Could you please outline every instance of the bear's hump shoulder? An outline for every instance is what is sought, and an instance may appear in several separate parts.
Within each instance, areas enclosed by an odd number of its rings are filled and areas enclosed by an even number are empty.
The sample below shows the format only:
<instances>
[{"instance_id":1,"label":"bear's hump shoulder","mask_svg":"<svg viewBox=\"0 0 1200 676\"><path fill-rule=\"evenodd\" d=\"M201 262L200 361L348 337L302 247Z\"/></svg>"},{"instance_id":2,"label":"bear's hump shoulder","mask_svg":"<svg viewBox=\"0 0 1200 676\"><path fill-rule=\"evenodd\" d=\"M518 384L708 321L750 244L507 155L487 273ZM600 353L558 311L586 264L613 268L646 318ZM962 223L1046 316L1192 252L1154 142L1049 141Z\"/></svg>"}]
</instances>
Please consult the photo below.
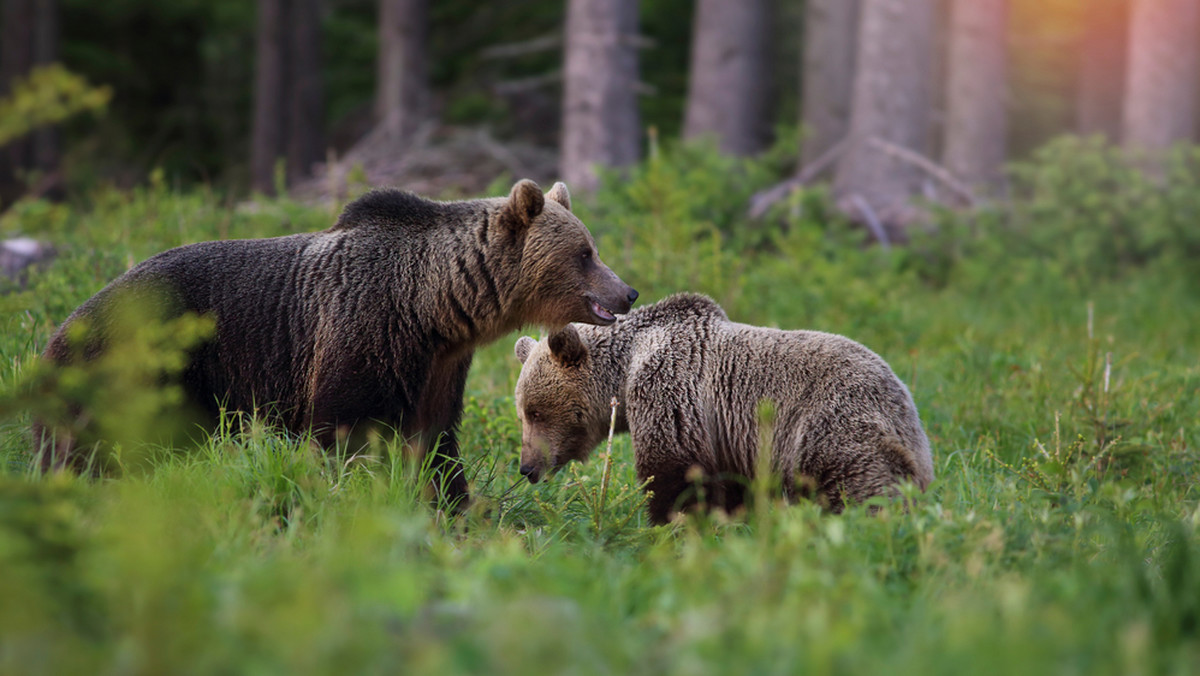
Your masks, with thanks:
<instances>
[{"instance_id":1,"label":"bear's hump shoulder","mask_svg":"<svg viewBox=\"0 0 1200 676\"><path fill-rule=\"evenodd\" d=\"M430 227L444 219L448 204L430 200L406 191L385 188L372 190L346 205L331 230L343 230L367 226L422 228Z\"/></svg>"},{"instance_id":2,"label":"bear's hump shoulder","mask_svg":"<svg viewBox=\"0 0 1200 676\"><path fill-rule=\"evenodd\" d=\"M645 314L645 318L657 323L669 323L673 321L685 321L699 319L711 319L728 320L726 313L713 299L701 294L686 292L672 295L652 305L646 306L635 312Z\"/></svg>"}]
</instances>

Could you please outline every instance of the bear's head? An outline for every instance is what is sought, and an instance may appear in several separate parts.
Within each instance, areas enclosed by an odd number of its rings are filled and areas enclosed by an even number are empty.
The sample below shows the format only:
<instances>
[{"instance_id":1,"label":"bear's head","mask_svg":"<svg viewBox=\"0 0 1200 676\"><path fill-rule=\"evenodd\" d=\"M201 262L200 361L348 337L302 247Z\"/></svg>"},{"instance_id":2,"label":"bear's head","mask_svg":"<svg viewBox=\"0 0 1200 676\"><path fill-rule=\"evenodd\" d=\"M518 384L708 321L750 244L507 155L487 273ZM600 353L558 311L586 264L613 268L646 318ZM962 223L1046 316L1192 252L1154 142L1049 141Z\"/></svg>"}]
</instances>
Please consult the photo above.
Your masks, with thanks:
<instances>
[{"instance_id":1,"label":"bear's head","mask_svg":"<svg viewBox=\"0 0 1200 676\"><path fill-rule=\"evenodd\" d=\"M583 461L608 433L610 408L588 349L575 327L569 325L542 341L523 336L515 343L515 354L523 364L516 388L515 398L518 416L522 423L522 443L520 472L532 483L537 483L541 476L562 466L573 459Z\"/></svg>"},{"instance_id":2,"label":"bear's head","mask_svg":"<svg viewBox=\"0 0 1200 676\"><path fill-rule=\"evenodd\" d=\"M523 314L526 321L555 330L573 322L608 326L615 321L615 315L628 312L639 293L620 279L598 256L593 238L584 224L572 213L569 193L563 182L556 183L545 196L533 181L523 180L514 185L502 212L502 219L513 232L523 236L519 286L524 303Z\"/></svg>"}]
</instances>

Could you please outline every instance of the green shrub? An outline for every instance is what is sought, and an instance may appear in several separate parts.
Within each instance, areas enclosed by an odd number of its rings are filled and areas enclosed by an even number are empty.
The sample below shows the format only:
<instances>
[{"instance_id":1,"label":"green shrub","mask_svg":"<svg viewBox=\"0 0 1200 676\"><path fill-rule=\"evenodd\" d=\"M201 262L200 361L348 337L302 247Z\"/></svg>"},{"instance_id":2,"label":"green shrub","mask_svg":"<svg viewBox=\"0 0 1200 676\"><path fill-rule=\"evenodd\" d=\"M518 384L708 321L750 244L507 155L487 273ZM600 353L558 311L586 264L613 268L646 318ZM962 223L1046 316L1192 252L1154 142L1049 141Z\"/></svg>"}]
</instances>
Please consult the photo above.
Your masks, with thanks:
<instances>
[{"instance_id":1,"label":"green shrub","mask_svg":"<svg viewBox=\"0 0 1200 676\"><path fill-rule=\"evenodd\" d=\"M1161 179L1145 172L1145 158L1132 157L1100 138L1063 137L1036 151L1031 159L1011 166L1010 201L970 214L940 213L938 233L924 239L927 259L937 260L935 278L945 280L947 264L966 263L972 276L982 277L999 265L1018 270L1033 265L1043 268L1041 274L1057 275L1085 286L1096 280L1110 279L1148 265L1162 263L1187 268L1200 256L1200 230L1194 226L1200 219L1200 148L1180 146L1160 158L1164 166Z\"/></svg>"},{"instance_id":2,"label":"green shrub","mask_svg":"<svg viewBox=\"0 0 1200 676\"><path fill-rule=\"evenodd\" d=\"M98 112L104 109L113 94L108 87L93 87L83 78L58 65L36 67L24 78L19 78L13 81L9 95L0 100L0 147L40 127L57 123L82 112Z\"/></svg>"}]
</instances>

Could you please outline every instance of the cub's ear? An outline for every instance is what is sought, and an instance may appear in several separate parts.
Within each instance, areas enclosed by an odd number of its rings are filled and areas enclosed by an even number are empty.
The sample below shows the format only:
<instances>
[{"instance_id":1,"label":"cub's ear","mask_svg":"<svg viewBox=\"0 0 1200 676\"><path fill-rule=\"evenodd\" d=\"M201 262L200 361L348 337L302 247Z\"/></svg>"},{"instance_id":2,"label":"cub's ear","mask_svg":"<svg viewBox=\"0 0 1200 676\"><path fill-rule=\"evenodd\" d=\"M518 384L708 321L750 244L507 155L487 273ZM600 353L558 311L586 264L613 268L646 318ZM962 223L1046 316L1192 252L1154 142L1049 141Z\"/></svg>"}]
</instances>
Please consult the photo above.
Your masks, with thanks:
<instances>
[{"instance_id":1,"label":"cub's ear","mask_svg":"<svg viewBox=\"0 0 1200 676\"><path fill-rule=\"evenodd\" d=\"M556 182L548 193L546 193L545 197L558 203L567 210L571 212L571 205L570 196L566 185L562 182Z\"/></svg>"},{"instance_id":2,"label":"cub's ear","mask_svg":"<svg viewBox=\"0 0 1200 676\"><path fill-rule=\"evenodd\" d=\"M569 367L575 367L581 365L586 360L588 353L575 327L568 325L566 327L551 335L548 340L548 345L553 356L563 365Z\"/></svg>"},{"instance_id":3,"label":"cub's ear","mask_svg":"<svg viewBox=\"0 0 1200 676\"><path fill-rule=\"evenodd\" d=\"M530 179L524 179L519 181L512 187L505 210L506 219L515 230L524 230L536 217L542 213L544 206L544 197L538 185Z\"/></svg>"},{"instance_id":4,"label":"cub's ear","mask_svg":"<svg viewBox=\"0 0 1200 676\"><path fill-rule=\"evenodd\" d=\"M514 346L514 352L516 356L521 363L525 363L532 351L536 345L536 341L528 336L521 336L516 342Z\"/></svg>"}]
</instances>

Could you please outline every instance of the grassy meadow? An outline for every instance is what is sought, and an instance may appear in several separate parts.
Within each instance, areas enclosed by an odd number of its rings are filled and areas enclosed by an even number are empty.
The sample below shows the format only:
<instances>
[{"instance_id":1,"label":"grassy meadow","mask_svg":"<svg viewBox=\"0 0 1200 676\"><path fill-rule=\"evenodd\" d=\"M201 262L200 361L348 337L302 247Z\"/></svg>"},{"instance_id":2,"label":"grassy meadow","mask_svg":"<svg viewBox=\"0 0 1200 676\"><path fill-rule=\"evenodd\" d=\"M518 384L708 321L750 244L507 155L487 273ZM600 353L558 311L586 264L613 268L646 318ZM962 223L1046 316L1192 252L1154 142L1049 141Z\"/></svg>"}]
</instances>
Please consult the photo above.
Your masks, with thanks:
<instances>
[{"instance_id":1,"label":"grassy meadow","mask_svg":"<svg viewBox=\"0 0 1200 676\"><path fill-rule=\"evenodd\" d=\"M862 233L840 221L820 190L796 195L760 222L744 218L746 199L779 176L773 158L747 164L686 147L662 153L576 208L597 237L601 256L649 302L683 289L709 293L739 322L840 332L879 352L910 386L933 446L937 480L910 508L825 514L814 504L785 505L763 491L744 514L698 516L662 528L647 525L627 437L616 437L606 488L601 453L534 487L517 474L520 435L511 400L518 369L510 336L476 353L461 434L475 500L467 515L452 518L430 506L420 465L395 453L348 463L314 454L306 442L237 420L195 448L163 449L99 480L30 470L29 411L52 405L55 394L37 389L36 353L73 308L134 263L169 247L206 239L269 236L328 227L337 209L274 200L234 206L205 191L178 192L156 183L132 192L100 190L75 204L22 203L0 218L0 230L54 240L61 256L0 299L0 674L135 673L332 673L627 674L961 673L1188 674L1200 670L1200 200L1194 155L1179 154L1164 184L1144 180L1103 147L1065 140L1014 171L1012 201L970 214L938 213L937 228L890 249L864 245ZM159 410L115 381L96 385L95 405L117 430ZM132 370L156 352L148 347L125 356Z\"/></svg>"}]
</instances>

